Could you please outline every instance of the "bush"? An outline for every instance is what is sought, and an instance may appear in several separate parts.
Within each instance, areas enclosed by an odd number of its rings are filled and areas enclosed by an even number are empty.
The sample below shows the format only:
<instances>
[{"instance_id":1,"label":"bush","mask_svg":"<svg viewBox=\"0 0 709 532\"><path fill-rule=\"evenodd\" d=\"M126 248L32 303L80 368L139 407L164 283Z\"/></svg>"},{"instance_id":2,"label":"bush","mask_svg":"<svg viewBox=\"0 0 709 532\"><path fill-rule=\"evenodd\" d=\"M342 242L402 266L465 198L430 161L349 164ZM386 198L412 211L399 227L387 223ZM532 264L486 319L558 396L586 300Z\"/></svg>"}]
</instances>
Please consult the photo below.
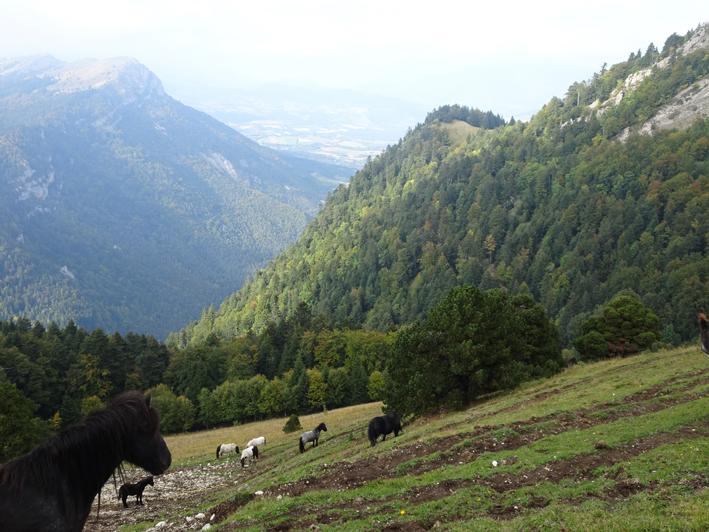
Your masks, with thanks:
<instances>
[{"instance_id":1,"label":"bush","mask_svg":"<svg viewBox=\"0 0 709 532\"><path fill-rule=\"evenodd\" d=\"M550 376L566 366L561 353L561 341L556 327L547 319L544 308L527 295L510 296L502 290L495 289L484 292L471 285L457 287L451 290L445 300L430 311L427 323L416 322L398 333L392 354L387 364L387 372L391 382L384 390L384 399L388 409L396 410L400 415L423 413L441 407L459 408L477 397L499 390L512 389L527 379Z\"/></svg>"},{"instance_id":2,"label":"bush","mask_svg":"<svg viewBox=\"0 0 709 532\"><path fill-rule=\"evenodd\" d=\"M303 430L299 420L299 418L296 414L292 414L288 420L283 428L284 433L290 433L298 431Z\"/></svg>"},{"instance_id":3,"label":"bush","mask_svg":"<svg viewBox=\"0 0 709 532\"><path fill-rule=\"evenodd\" d=\"M609 356L609 350L603 335L596 331L590 331L589 333L581 336L574 341L574 346L579 353L582 360L587 361L597 360L605 358Z\"/></svg>"},{"instance_id":4,"label":"bush","mask_svg":"<svg viewBox=\"0 0 709 532\"><path fill-rule=\"evenodd\" d=\"M647 349L654 343L662 339L662 334L659 329L659 319L652 311L644 307L641 302L631 296L619 296L606 306L603 311L603 316L592 316L582 324L582 335L573 342L583 360L594 360L610 357L611 353L608 347L607 342L617 345L630 346L638 351Z\"/></svg>"}]
</instances>

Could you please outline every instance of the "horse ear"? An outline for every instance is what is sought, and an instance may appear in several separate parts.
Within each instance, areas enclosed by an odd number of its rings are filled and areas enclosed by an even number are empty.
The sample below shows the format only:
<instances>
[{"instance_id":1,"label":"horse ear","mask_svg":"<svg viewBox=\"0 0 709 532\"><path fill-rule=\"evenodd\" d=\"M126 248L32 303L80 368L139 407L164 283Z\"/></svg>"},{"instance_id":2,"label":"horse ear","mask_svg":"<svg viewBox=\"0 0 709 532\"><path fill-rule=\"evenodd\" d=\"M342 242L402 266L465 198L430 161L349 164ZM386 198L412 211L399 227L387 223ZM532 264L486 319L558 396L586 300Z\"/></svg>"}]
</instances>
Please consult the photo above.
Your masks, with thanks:
<instances>
[{"instance_id":1,"label":"horse ear","mask_svg":"<svg viewBox=\"0 0 709 532\"><path fill-rule=\"evenodd\" d=\"M150 393L145 396L145 401L146 407L150 407L151 405L151 395Z\"/></svg>"}]
</instances>

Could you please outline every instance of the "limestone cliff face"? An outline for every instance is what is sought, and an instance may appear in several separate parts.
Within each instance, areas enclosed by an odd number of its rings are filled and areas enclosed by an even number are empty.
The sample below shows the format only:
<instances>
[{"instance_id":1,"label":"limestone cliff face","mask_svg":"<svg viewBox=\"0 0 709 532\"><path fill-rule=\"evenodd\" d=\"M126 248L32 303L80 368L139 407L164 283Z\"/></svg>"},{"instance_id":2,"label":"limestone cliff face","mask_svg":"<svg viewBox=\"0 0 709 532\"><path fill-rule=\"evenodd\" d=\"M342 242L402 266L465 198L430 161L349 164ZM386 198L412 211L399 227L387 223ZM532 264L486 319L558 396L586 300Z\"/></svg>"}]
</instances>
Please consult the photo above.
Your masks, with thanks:
<instances>
[{"instance_id":1,"label":"limestone cliff face","mask_svg":"<svg viewBox=\"0 0 709 532\"><path fill-rule=\"evenodd\" d=\"M617 138L622 141L632 133L650 134L653 130L669 129L673 128L682 129L687 128L695 119L709 117L709 79L704 78L684 89L661 106L653 117L644 123L624 130ZM650 75L655 69L670 68L674 58L692 53L705 48L709 54L709 25L704 25L697 29L690 39L677 49L673 54L650 67L632 74L627 77L622 87L617 88L605 102L595 102L589 107L596 110L600 117L605 110L619 103L627 95L638 88L641 82Z\"/></svg>"},{"instance_id":2,"label":"limestone cliff face","mask_svg":"<svg viewBox=\"0 0 709 532\"><path fill-rule=\"evenodd\" d=\"M709 117L709 79L702 79L691 86L681 91L660 107L655 116L632 131L644 134L650 134L653 130L657 130L677 128L681 130L690 126L695 119ZM624 140L631 132L629 127L618 136L619 140Z\"/></svg>"}]
</instances>

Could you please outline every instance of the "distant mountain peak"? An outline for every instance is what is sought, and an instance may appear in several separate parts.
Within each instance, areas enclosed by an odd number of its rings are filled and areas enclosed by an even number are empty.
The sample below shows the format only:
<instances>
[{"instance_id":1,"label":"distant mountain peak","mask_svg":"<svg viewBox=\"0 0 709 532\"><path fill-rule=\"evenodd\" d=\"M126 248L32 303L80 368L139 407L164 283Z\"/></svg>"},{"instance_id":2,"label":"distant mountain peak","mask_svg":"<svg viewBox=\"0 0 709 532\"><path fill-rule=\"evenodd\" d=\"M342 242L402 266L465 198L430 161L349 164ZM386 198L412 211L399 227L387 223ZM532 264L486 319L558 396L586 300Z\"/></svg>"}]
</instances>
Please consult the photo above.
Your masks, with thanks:
<instances>
[{"instance_id":1,"label":"distant mountain peak","mask_svg":"<svg viewBox=\"0 0 709 532\"><path fill-rule=\"evenodd\" d=\"M62 65L61 67L44 72L41 76L53 78L56 82L47 88L57 92L68 93L91 89L97 89L112 85L127 99L153 94L157 96L164 96L165 92L159 78L137 60L129 57L118 57L101 60L86 59Z\"/></svg>"},{"instance_id":2,"label":"distant mountain peak","mask_svg":"<svg viewBox=\"0 0 709 532\"><path fill-rule=\"evenodd\" d=\"M66 62L59 60L48 54L43 54L39 55L29 56L17 58L0 59L0 76L11 76L24 77L36 75L54 69L60 68L66 64Z\"/></svg>"},{"instance_id":3,"label":"distant mountain peak","mask_svg":"<svg viewBox=\"0 0 709 532\"><path fill-rule=\"evenodd\" d=\"M135 58L127 57L117 57L105 59L85 59L69 63L59 60L47 54L16 58L0 59L0 76L19 78L26 78L35 76L53 81L46 89L54 93L70 93L93 89L114 88L127 101L133 101L150 95L160 97L166 94L159 78Z\"/></svg>"}]
</instances>

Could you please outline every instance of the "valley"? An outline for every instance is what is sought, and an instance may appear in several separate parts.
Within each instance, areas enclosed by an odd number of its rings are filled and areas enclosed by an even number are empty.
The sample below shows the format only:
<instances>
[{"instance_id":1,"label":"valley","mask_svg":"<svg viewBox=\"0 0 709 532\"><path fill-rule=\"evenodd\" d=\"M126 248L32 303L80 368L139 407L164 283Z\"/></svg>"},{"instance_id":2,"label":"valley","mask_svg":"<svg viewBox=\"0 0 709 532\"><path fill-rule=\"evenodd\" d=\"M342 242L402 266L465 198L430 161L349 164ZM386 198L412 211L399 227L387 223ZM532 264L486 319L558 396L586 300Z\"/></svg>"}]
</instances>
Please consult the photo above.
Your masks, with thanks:
<instances>
[{"instance_id":1,"label":"valley","mask_svg":"<svg viewBox=\"0 0 709 532\"><path fill-rule=\"evenodd\" d=\"M355 170L360 169L369 157L375 157L388 145L394 144L406 133L407 129L422 121L429 109L405 100L342 90L309 89L273 84L253 89L200 88L178 85L174 87L175 97L184 103L211 115L263 146L300 157L347 166Z\"/></svg>"}]
</instances>

